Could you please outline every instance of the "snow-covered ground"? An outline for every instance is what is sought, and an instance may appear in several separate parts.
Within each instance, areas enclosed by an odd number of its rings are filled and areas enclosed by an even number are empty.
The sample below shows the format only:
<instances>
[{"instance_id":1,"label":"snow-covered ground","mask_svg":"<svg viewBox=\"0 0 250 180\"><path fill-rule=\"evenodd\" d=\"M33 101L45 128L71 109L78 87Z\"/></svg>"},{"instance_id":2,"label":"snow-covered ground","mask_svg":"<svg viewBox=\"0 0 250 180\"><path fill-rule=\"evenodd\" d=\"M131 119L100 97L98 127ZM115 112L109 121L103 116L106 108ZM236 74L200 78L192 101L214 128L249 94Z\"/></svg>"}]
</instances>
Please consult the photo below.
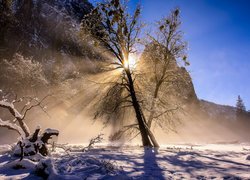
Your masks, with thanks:
<instances>
[{"instance_id":1,"label":"snow-covered ground","mask_svg":"<svg viewBox=\"0 0 250 180\"><path fill-rule=\"evenodd\" d=\"M151 149L145 149L138 146L127 146L118 148L102 146L86 152L75 152L67 153L59 149L41 163L35 162L25 159L20 162L19 159L13 159L6 151L10 150L10 146L0 146L0 179L39 179L36 173L37 169L45 167L43 163L50 167L47 169L50 179L137 179L250 179L250 145L244 144L210 144L208 145L167 145L157 150ZM25 166L26 169L20 168ZM76 148L81 149L78 146Z\"/></svg>"}]
</instances>

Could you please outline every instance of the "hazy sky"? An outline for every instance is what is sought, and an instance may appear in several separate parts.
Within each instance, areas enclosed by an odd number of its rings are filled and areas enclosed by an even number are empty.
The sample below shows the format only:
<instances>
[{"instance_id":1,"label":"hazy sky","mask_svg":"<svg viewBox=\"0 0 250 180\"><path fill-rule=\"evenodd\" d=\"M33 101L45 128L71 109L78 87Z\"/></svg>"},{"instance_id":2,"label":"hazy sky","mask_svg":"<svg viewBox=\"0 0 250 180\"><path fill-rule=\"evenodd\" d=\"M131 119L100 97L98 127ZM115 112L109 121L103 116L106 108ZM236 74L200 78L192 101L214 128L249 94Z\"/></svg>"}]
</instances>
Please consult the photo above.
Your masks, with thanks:
<instances>
[{"instance_id":1,"label":"hazy sky","mask_svg":"<svg viewBox=\"0 0 250 180\"><path fill-rule=\"evenodd\" d=\"M188 68L192 76L196 92L199 98L215 102L220 104L235 105L236 100L238 95L241 95L247 108L250 109L250 0L130 0L130 5L135 6L137 2L140 2L142 6L142 20L148 23L154 22L163 16L168 15L170 10L176 7L179 7L181 11L182 23L182 29L185 33L185 39L188 41L189 47L188 55L191 66Z\"/></svg>"}]
</instances>

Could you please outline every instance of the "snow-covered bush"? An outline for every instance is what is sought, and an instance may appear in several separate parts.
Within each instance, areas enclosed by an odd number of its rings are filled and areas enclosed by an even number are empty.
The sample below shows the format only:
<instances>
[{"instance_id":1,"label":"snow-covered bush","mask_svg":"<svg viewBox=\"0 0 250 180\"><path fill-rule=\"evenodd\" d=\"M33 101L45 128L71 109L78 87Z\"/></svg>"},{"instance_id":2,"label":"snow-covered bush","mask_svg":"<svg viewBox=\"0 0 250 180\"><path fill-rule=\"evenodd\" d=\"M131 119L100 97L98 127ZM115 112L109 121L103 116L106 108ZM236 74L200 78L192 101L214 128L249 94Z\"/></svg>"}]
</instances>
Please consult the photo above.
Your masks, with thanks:
<instances>
[{"instance_id":1,"label":"snow-covered bush","mask_svg":"<svg viewBox=\"0 0 250 180\"><path fill-rule=\"evenodd\" d=\"M26 88L37 89L47 84L49 84L48 83L44 74L43 68L41 64L39 62L35 61L31 58L26 58L20 54L15 54L12 60L4 60L0 63L1 71L0 77L0 81L2 81L6 87L19 90L25 90Z\"/></svg>"},{"instance_id":2,"label":"snow-covered bush","mask_svg":"<svg viewBox=\"0 0 250 180\"><path fill-rule=\"evenodd\" d=\"M95 137L91 138L88 145L84 147L77 145L72 146L68 146L68 144L59 144L55 143L51 145L53 145L52 148L55 152L56 147L57 148L64 150L66 153L73 152L86 152L92 150L96 144L100 143L104 140L103 135L105 134L99 134Z\"/></svg>"},{"instance_id":3,"label":"snow-covered bush","mask_svg":"<svg viewBox=\"0 0 250 180\"><path fill-rule=\"evenodd\" d=\"M44 72L46 77L50 84L59 84L65 81L70 79L74 79L78 77L79 73L77 70L77 69L73 62L72 62L68 60L70 58L66 58L58 60L54 59L49 59L43 62Z\"/></svg>"},{"instance_id":4,"label":"snow-covered bush","mask_svg":"<svg viewBox=\"0 0 250 180\"><path fill-rule=\"evenodd\" d=\"M57 170L55 168L53 160L49 158L39 161L39 162L36 166L36 168L35 173L39 176L45 178L43 179L54 180L58 180L56 179L65 180L79 180L83 179L79 177L74 175L62 175L58 174Z\"/></svg>"}]
</instances>

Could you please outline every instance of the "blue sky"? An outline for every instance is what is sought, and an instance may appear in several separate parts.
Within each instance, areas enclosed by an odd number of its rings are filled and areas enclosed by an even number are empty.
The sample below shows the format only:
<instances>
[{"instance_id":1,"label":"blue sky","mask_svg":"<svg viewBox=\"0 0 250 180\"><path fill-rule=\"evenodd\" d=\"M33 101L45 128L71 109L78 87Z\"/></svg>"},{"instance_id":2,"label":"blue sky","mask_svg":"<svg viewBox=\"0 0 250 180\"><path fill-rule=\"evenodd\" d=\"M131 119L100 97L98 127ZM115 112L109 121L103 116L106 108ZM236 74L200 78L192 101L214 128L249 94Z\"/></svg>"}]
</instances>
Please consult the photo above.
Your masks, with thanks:
<instances>
[{"instance_id":1,"label":"blue sky","mask_svg":"<svg viewBox=\"0 0 250 180\"><path fill-rule=\"evenodd\" d=\"M142 20L147 23L152 23L160 18L169 14L170 10L178 6L181 10L182 28L185 34L185 38L189 45L188 56L191 64L188 68L191 74L194 84L196 92L199 98L215 102L216 103L230 105L235 105L237 97L239 94L243 99L248 110L250 107L250 9L250 0L130 0L130 5L135 6L139 1L142 6Z\"/></svg>"}]
</instances>

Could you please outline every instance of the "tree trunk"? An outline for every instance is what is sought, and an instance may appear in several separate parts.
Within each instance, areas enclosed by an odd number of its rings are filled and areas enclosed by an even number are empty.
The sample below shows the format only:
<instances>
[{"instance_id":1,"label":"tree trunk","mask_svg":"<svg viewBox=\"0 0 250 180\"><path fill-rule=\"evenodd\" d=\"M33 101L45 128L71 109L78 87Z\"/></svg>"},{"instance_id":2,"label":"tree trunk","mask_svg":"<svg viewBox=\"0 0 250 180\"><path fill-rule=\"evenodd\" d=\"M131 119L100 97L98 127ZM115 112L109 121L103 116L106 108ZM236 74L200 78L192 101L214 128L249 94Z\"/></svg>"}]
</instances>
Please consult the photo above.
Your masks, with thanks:
<instances>
[{"instance_id":1,"label":"tree trunk","mask_svg":"<svg viewBox=\"0 0 250 180\"><path fill-rule=\"evenodd\" d=\"M157 83L159 84L156 84L154 95L151 105L150 109L150 113L147 123L149 129L151 128L153 119L154 118L155 110L155 105L158 95L158 93L161 83Z\"/></svg>"},{"instance_id":2,"label":"tree trunk","mask_svg":"<svg viewBox=\"0 0 250 180\"><path fill-rule=\"evenodd\" d=\"M150 113L147 123L149 129L150 129L152 124L153 118L155 111L155 104L156 98L153 98L150 109Z\"/></svg>"},{"instance_id":3,"label":"tree trunk","mask_svg":"<svg viewBox=\"0 0 250 180\"><path fill-rule=\"evenodd\" d=\"M146 124L146 128L149 136L152 142L154 147L160 147L155 137L152 132L148 127Z\"/></svg>"},{"instance_id":4,"label":"tree trunk","mask_svg":"<svg viewBox=\"0 0 250 180\"><path fill-rule=\"evenodd\" d=\"M30 139L29 140L30 142L34 142L37 141L39 135L40 129L41 128L37 128Z\"/></svg>"},{"instance_id":5,"label":"tree trunk","mask_svg":"<svg viewBox=\"0 0 250 180\"><path fill-rule=\"evenodd\" d=\"M126 69L126 74L128 78L129 84L129 88L132 101L132 102L136 116L138 123L140 132L142 139L143 146L146 146L153 147L153 146L150 140L148 131L146 127L146 125L144 121L139 102L138 102L134 88L133 79L132 81L131 73L129 69Z\"/></svg>"},{"instance_id":6,"label":"tree trunk","mask_svg":"<svg viewBox=\"0 0 250 180\"><path fill-rule=\"evenodd\" d=\"M151 142L152 142L154 147L159 147L159 146L158 142L157 142L155 137L152 132L148 126L146 122L145 116L144 115L142 111L141 113L142 115L144 120L146 129L149 137L150 137Z\"/></svg>"},{"instance_id":7,"label":"tree trunk","mask_svg":"<svg viewBox=\"0 0 250 180\"><path fill-rule=\"evenodd\" d=\"M26 137L28 137L30 134L30 132L28 127L25 122L22 121L24 120L17 118L17 120Z\"/></svg>"}]
</instances>

